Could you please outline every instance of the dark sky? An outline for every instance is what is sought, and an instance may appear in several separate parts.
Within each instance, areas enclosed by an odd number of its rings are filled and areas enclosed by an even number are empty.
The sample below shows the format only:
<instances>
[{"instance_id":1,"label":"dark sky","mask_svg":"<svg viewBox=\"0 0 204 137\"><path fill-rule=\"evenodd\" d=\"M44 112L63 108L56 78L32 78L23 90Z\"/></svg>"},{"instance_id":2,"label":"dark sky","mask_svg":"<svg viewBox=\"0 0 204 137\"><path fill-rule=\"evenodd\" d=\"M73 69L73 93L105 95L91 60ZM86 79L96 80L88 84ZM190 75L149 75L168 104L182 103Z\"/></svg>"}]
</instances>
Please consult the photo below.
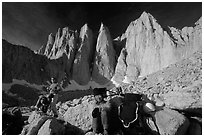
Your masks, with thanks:
<instances>
[{"instance_id":1,"label":"dark sky","mask_svg":"<svg viewBox=\"0 0 204 137\"><path fill-rule=\"evenodd\" d=\"M16 44L20 44L28 47L33 50L39 49L43 44L46 44L47 36L51 33L56 33L58 28L66 27L67 26L75 30L79 30L86 22L88 25L96 34L99 28L102 21L109 29L111 33L112 38L115 38L123 33L124 33L130 22L137 19L141 14L144 11L148 12L154 16L163 27L169 26L173 26L180 29L185 26L192 26L202 15L202 3L183 3L185 2L179 3L160 3L156 2L152 3L148 2L143 3L141 2L132 2L126 3L122 2L112 3L106 2L102 2L90 3L92 2L80 3L81 2L73 3L69 2L65 3L60 2L60 3L49 2L43 3L8 3L2 2L2 37L12 43Z\"/></svg>"}]
</instances>

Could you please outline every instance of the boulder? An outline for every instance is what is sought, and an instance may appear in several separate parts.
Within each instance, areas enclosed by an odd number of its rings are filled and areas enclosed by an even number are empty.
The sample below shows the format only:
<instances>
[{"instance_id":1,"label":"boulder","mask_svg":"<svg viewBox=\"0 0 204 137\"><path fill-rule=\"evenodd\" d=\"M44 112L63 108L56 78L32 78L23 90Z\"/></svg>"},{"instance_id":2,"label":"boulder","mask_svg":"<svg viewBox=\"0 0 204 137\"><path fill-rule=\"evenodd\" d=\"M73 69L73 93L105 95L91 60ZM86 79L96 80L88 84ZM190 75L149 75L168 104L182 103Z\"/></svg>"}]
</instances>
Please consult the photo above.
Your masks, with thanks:
<instances>
[{"instance_id":1,"label":"boulder","mask_svg":"<svg viewBox=\"0 0 204 137\"><path fill-rule=\"evenodd\" d=\"M149 119L148 124L151 129L152 132L154 133L158 133L162 135L185 135L188 129L189 125L190 124L188 119L183 115L174 110L172 110L165 108L165 109L158 111L156 111L153 115L153 113L151 114L153 118L153 120L151 119ZM155 125L156 123L156 127Z\"/></svg>"},{"instance_id":2,"label":"boulder","mask_svg":"<svg viewBox=\"0 0 204 137\"><path fill-rule=\"evenodd\" d=\"M41 127L47 120L52 118L52 117L44 115L38 114L36 112L36 116L33 116L32 114L33 119L31 118L29 118L33 120L29 120L30 122L28 126L24 127L24 128L21 134L26 135L37 135L38 133L38 131Z\"/></svg>"},{"instance_id":3,"label":"boulder","mask_svg":"<svg viewBox=\"0 0 204 137\"><path fill-rule=\"evenodd\" d=\"M78 105L73 107L69 107L69 108L65 113L63 117L64 117L64 120L72 125L77 127L85 131L89 130L91 127L92 120L90 119L92 119L91 115L93 102L87 102L86 101L82 102L82 103Z\"/></svg>"},{"instance_id":4,"label":"boulder","mask_svg":"<svg viewBox=\"0 0 204 137\"><path fill-rule=\"evenodd\" d=\"M116 62L115 57L116 59L115 49L114 51L111 35L110 37L110 33L107 27L102 24L101 25L97 41L96 50L93 64L92 79L94 81L99 84L104 85L108 83L110 81L114 74Z\"/></svg>"},{"instance_id":5,"label":"boulder","mask_svg":"<svg viewBox=\"0 0 204 137\"><path fill-rule=\"evenodd\" d=\"M166 106L173 109L184 110L192 110L201 109L202 107L202 94L201 89L196 89L196 91L194 87L191 87L191 88L180 90L179 92L177 91L173 92L169 92L162 95L162 96L164 100L163 100Z\"/></svg>"},{"instance_id":6,"label":"boulder","mask_svg":"<svg viewBox=\"0 0 204 137\"><path fill-rule=\"evenodd\" d=\"M59 123L60 122L56 119L48 119L41 127L38 132L38 135L63 135L65 132L65 128L63 124Z\"/></svg>"},{"instance_id":7,"label":"boulder","mask_svg":"<svg viewBox=\"0 0 204 137\"><path fill-rule=\"evenodd\" d=\"M65 133L65 126L64 126L62 121L56 119L56 118L40 113L36 111L34 111L30 116L28 120L28 122L29 124L25 126L21 133L21 135L56 135L56 134L60 135Z\"/></svg>"}]
</instances>

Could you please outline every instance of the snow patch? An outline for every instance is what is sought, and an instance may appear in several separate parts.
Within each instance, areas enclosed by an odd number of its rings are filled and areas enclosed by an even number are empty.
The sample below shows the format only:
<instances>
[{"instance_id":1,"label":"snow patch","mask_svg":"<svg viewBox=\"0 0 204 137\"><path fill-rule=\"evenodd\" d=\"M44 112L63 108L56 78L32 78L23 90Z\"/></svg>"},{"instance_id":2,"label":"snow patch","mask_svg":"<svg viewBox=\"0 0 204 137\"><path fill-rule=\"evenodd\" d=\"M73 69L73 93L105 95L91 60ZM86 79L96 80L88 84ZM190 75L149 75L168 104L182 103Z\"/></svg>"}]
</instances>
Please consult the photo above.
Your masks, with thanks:
<instances>
[{"instance_id":1,"label":"snow patch","mask_svg":"<svg viewBox=\"0 0 204 137\"><path fill-rule=\"evenodd\" d=\"M34 88L40 90L42 90L42 85L31 84L24 80L20 80L14 79L13 78L12 83L2 83L2 90L5 90L3 91L8 92L10 90L11 86L15 84L24 85L28 87Z\"/></svg>"},{"instance_id":2,"label":"snow patch","mask_svg":"<svg viewBox=\"0 0 204 137\"><path fill-rule=\"evenodd\" d=\"M118 86L120 85L114 81L111 81L103 85L101 85L97 83L94 81L88 81L90 82L86 85L79 85L76 81L72 80L69 82L72 83L67 86L68 87L61 89L64 91L82 90L87 90L91 88L93 89L96 88L107 88L108 90ZM13 78L12 83L2 83L2 90L3 90L7 93L8 93L12 85L17 84L22 85L33 88L40 90L42 90L43 85L41 85L31 84L24 80L20 80L14 79ZM50 84L49 81L48 84Z\"/></svg>"}]
</instances>

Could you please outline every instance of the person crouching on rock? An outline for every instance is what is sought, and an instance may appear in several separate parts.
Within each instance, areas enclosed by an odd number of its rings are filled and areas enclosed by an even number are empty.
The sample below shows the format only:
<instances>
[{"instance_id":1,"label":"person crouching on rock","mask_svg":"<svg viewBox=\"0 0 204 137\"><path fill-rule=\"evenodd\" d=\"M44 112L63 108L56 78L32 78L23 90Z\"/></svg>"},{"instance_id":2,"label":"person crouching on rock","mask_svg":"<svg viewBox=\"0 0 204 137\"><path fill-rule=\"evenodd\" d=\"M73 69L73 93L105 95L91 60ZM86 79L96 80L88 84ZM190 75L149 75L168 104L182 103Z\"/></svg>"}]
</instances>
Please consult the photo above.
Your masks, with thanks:
<instances>
[{"instance_id":1,"label":"person crouching on rock","mask_svg":"<svg viewBox=\"0 0 204 137\"><path fill-rule=\"evenodd\" d=\"M93 91L95 102L94 107L92 113L92 128L94 133L97 134L102 134L107 135L109 134L109 130L108 115L110 108L110 104L103 99L106 97L106 88L95 88Z\"/></svg>"},{"instance_id":2,"label":"person crouching on rock","mask_svg":"<svg viewBox=\"0 0 204 137\"><path fill-rule=\"evenodd\" d=\"M57 82L55 78L51 78L51 84L48 88L49 94L47 96L41 95L38 100L35 106L35 108L43 112L43 113L47 113L47 111L50 105L52 111L54 115L54 117L58 117L57 109L56 108L56 104L58 100L58 95L59 91L61 91L62 90L60 86Z\"/></svg>"},{"instance_id":3,"label":"person crouching on rock","mask_svg":"<svg viewBox=\"0 0 204 137\"><path fill-rule=\"evenodd\" d=\"M52 99L54 96L53 94L48 94L47 96L43 95L40 95L38 100L35 106L35 110L36 109L46 114L51 103Z\"/></svg>"}]
</instances>

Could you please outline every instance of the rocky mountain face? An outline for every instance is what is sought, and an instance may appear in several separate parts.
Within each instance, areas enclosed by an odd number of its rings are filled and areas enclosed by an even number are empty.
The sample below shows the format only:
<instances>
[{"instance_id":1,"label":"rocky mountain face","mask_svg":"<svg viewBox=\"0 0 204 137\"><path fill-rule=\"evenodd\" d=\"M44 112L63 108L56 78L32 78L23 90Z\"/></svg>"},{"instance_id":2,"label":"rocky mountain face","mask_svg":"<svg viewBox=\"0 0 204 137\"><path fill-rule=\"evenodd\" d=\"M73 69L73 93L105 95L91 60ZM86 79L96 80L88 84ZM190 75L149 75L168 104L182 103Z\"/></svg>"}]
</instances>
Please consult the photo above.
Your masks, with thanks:
<instances>
[{"instance_id":1,"label":"rocky mountain face","mask_svg":"<svg viewBox=\"0 0 204 137\"><path fill-rule=\"evenodd\" d=\"M202 46L201 45L201 19L197 22L195 27L185 27L181 30L173 28L169 28L172 30L170 34L162 28L158 23L156 19L151 15L149 13L143 12L143 14L136 20L130 23L125 33L120 37L119 41L126 39L125 49L122 51L117 64L114 76L112 80L120 83L123 81L128 82L134 81L140 76L144 76L150 74L168 66L171 64L175 63L180 60L187 57L196 51L200 50ZM125 71L121 71L121 68L126 68ZM124 51L126 52L126 56L124 58Z\"/></svg>"},{"instance_id":2,"label":"rocky mountain face","mask_svg":"<svg viewBox=\"0 0 204 137\"><path fill-rule=\"evenodd\" d=\"M176 49L176 54L177 58L184 58L190 54L194 53L195 51L202 50L202 18L201 18L196 22L194 27L185 27L181 30L179 30L173 27L169 27L169 28L171 31L172 37L174 40L177 48Z\"/></svg>"},{"instance_id":3,"label":"rocky mountain face","mask_svg":"<svg viewBox=\"0 0 204 137\"><path fill-rule=\"evenodd\" d=\"M25 47L20 46L16 46L11 44L4 40L2 40L2 80L4 83L8 83L13 81L11 80L15 78L18 79L23 79L28 81L32 83L38 83L38 84L44 81L48 76L45 72L44 74L44 69L48 63L46 57L37 55L32 51Z\"/></svg>"},{"instance_id":4,"label":"rocky mountain face","mask_svg":"<svg viewBox=\"0 0 204 137\"><path fill-rule=\"evenodd\" d=\"M44 55L48 57L49 59L53 60L57 60L60 58L61 58L63 66L64 66L62 70L67 74L65 75L71 76L72 73L71 72L72 65L75 58L76 51L78 47L77 43L78 41L78 33L71 30L67 27L66 27L61 30L62 29L58 29L58 31L55 36L51 33L48 37L47 45L42 46L38 52L38 54ZM61 80L62 80L63 75L61 78L57 78Z\"/></svg>"},{"instance_id":5,"label":"rocky mountain face","mask_svg":"<svg viewBox=\"0 0 204 137\"><path fill-rule=\"evenodd\" d=\"M79 47L76 53L75 60L74 58L73 71L72 76L73 80L75 80L78 84L83 85L87 84L90 81L91 77L91 68L92 60L94 52L93 37L93 32L89 29L87 24L85 24L81 29L79 37Z\"/></svg>"},{"instance_id":6,"label":"rocky mountain face","mask_svg":"<svg viewBox=\"0 0 204 137\"><path fill-rule=\"evenodd\" d=\"M24 79L29 82L38 83L43 83L47 79L54 76L60 81L62 81L66 78L73 80L80 85L85 85L91 81L94 81L100 85L104 85L111 81L116 84L120 84L123 82L129 83L134 81L139 77L147 75L162 69L182 59L187 57L196 51L201 50L202 47L201 42L201 32L202 34L201 18L196 22L194 27L185 27L181 30L171 27L170 26L168 32L163 29L151 14L145 12L136 20L130 23L125 33L113 40L108 29L105 25L101 24L98 36L96 37L86 23L81 29L79 34L77 31L71 30L67 27L58 30L56 35L50 34L46 45L44 45L38 50L36 54L28 49L20 47L15 47L3 40L2 44L3 50L3 82L11 81L13 79ZM13 65L16 65L18 69L14 69Z\"/></svg>"},{"instance_id":7,"label":"rocky mountain face","mask_svg":"<svg viewBox=\"0 0 204 137\"><path fill-rule=\"evenodd\" d=\"M93 65L92 79L96 82L102 85L108 83L114 74L115 66L116 62L115 57L115 51L113 47L112 39L110 35L110 33L107 27L105 27L102 23L101 25L98 38L96 47L95 56L94 60Z\"/></svg>"}]
</instances>

